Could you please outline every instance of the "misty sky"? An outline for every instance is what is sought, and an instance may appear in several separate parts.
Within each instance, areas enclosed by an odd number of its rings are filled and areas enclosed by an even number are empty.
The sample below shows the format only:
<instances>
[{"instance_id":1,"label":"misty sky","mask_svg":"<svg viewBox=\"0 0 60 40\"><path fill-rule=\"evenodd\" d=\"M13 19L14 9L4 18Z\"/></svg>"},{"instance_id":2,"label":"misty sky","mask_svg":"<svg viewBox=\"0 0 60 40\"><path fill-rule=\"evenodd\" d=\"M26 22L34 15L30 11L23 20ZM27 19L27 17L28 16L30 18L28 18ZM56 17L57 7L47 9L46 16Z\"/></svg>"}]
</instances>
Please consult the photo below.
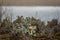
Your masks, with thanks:
<instances>
[{"instance_id":1,"label":"misty sky","mask_svg":"<svg viewBox=\"0 0 60 40\"><path fill-rule=\"evenodd\" d=\"M25 17L32 17L32 16L36 18L40 19L45 22L52 20L54 18L60 20L60 18L57 17L60 17L60 7L47 6L3 6L3 10L4 12L6 8L6 13L10 13L8 14L9 16L11 12L12 14L13 12L12 16L13 14L13 20L15 20L17 16L21 16L21 15ZM4 16L3 15L3 17L4 17Z\"/></svg>"}]
</instances>

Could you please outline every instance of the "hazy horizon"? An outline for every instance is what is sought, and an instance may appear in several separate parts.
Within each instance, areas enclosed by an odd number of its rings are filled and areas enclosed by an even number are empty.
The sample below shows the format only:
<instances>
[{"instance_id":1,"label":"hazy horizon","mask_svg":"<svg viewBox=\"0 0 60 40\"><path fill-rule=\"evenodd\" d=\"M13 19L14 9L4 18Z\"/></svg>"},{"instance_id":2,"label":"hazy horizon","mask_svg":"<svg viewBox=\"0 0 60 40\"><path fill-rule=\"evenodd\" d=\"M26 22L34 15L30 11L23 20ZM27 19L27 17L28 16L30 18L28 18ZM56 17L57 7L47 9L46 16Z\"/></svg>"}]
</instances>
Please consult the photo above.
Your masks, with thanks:
<instances>
[{"instance_id":1,"label":"hazy horizon","mask_svg":"<svg viewBox=\"0 0 60 40\"><path fill-rule=\"evenodd\" d=\"M32 17L32 16L36 18L40 19L45 22L49 21L53 19L58 19L60 23L60 18L57 17L60 17L59 14L60 16L60 7L50 7L46 6L48 7L44 6L46 7L42 6L30 7L24 6L26 7L22 6L17 6L19 7L15 6L3 6L3 11L6 9L7 10L6 13L9 13L8 16L10 13L14 13L12 14L13 16L13 20L17 19L16 18L16 16L21 16L28 17ZM4 19L4 16L3 17Z\"/></svg>"}]
</instances>

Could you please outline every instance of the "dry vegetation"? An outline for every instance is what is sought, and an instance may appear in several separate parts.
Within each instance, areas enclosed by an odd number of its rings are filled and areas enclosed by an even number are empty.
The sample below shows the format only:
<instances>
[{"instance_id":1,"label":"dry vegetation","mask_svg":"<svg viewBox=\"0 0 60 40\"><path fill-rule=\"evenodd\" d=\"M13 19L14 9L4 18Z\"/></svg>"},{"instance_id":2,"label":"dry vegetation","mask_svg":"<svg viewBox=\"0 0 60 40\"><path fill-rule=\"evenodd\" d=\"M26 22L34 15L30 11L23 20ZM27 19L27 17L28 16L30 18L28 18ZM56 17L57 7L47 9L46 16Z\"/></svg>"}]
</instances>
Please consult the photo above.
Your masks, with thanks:
<instances>
[{"instance_id":1,"label":"dry vegetation","mask_svg":"<svg viewBox=\"0 0 60 40\"><path fill-rule=\"evenodd\" d=\"M57 19L52 19L52 20L47 22L47 25L46 26L44 22L39 19L37 19L33 17L26 17L25 19L23 16L18 16L16 20L15 20L12 23L11 20L9 19L9 17L6 17L5 19L3 19L3 21L1 21L1 18L2 16L0 17L0 40L60 40L60 23L59 24ZM1 14L2 15L2 14Z\"/></svg>"}]
</instances>

